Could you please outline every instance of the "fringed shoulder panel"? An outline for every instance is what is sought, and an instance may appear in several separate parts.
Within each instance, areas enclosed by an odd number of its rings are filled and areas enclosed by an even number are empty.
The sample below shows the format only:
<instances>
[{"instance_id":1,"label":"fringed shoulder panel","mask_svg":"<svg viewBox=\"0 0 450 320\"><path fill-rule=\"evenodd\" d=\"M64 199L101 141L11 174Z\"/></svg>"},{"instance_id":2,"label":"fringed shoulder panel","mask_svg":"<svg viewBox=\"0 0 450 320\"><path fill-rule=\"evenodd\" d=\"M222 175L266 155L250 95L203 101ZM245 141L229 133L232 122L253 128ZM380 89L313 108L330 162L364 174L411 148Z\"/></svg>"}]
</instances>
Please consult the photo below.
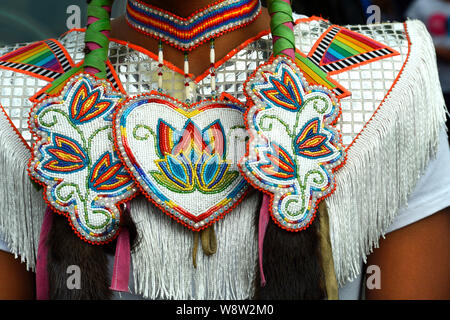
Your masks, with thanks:
<instances>
[{"instance_id":1,"label":"fringed shoulder panel","mask_svg":"<svg viewBox=\"0 0 450 320\"><path fill-rule=\"evenodd\" d=\"M341 131L347 150L347 161L345 166L336 173L337 188L334 194L326 200L330 218L330 234L337 277L340 285L354 279L360 271L360 264L378 243L396 216L399 209L407 204L407 199L437 150L439 134L445 123L445 108L437 70L435 51L431 38L422 22L417 21L341 27L332 25L322 19L298 20L296 27L298 47L302 51L300 59L308 78L330 88L341 98L342 114L337 126Z\"/></svg>"}]
</instances>

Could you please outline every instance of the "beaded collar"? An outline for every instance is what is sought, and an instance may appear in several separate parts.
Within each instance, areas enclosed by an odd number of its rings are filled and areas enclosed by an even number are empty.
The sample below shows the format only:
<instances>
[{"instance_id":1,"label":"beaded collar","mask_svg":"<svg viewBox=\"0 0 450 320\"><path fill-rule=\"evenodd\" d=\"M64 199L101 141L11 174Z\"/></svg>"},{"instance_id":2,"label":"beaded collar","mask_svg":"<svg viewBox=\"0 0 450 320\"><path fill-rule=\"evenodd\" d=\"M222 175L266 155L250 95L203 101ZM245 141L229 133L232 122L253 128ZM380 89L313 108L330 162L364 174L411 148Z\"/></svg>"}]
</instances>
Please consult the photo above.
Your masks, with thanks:
<instances>
[{"instance_id":1,"label":"beaded collar","mask_svg":"<svg viewBox=\"0 0 450 320\"><path fill-rule=\"evenodd\" d=\"M222 34L245 26L256 20L261 12L261 5L259 0L221 0L195 12L187 18L183 18L138 0L128 0L126 11L126 19L129 25L135 30L163 41L182 50L188 51L193 49L201 44Z\"/></svg>"}]
</instances>

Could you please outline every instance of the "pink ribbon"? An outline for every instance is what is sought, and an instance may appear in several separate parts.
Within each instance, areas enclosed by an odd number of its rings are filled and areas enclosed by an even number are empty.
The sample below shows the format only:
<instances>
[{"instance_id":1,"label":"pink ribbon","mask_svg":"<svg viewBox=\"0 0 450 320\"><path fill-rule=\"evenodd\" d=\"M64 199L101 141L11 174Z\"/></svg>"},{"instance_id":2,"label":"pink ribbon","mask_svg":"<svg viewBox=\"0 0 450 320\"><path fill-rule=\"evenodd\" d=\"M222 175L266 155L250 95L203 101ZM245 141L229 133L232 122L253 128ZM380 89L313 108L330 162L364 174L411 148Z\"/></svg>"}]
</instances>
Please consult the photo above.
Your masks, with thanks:
<instances>
[{"instance_id":1,"label":"pink ribbon","mask_svg":"<svg viewBox=\"0 0 450 320\"><path fill-rule=\"evenodd\" d=\"M259 223L258 237L259 259L259 263L261 282L261 286L264 287L266 283L263 268L263 247L264 239L267 227L269 220L269 210L270 198L267 194L263 194L263 199L260 210Z\"/></svg>"},{"instance_id":2,"label":"pink ribbon","mask_svg":"<svg viewBox=\"0 0 450 320\"><path fill-rule=\"evenodd\" d=\"M110 289L116 291L129 292L129 286L130 264L131 259L130 256L130 240L129 233L127 229L123 228L120 232L117 240L116 247L114 263L113 274ZM124 214L129 214L129 204L127 204L127 208Z\"/></svg>"},{"instance_id":3,"label":"pink ribbon","mask_svg":"<svg viewBox=\"0 0 450 320\"><path fill-rule=\"evenodd\" d=\"M49 300L49 288L47 266L47 262L48 248L47 244L48 234L50 230L52 223L53 216L52 215L52 209L48 205L44 214L43 222L41 228L40 237L38 247L37 259L36 264L36 296L37 300Z\"/></svg>"}]
</instances>

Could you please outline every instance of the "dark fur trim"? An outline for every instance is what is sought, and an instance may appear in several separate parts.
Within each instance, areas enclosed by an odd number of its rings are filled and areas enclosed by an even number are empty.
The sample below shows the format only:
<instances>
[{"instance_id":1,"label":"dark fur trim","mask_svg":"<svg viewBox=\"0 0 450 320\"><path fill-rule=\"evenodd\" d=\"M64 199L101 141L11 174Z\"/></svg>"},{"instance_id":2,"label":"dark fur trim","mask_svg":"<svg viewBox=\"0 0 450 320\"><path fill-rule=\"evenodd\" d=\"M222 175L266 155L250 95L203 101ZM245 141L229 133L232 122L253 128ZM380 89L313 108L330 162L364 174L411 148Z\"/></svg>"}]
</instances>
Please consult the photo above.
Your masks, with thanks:
<instances>
[{"instance_id":1,"label":"dark fur trim","mask_svg":"<svg viewBox=\"0 0 450 320\"><path fill-rule=\"evenodd\" d=\"M70 226L66 217L53 213L52 226L49 233L47 243L48 248L47 265L49 284L49 295L50 299L77 300L102 300L111 299L112 293L109 288L111 280L111 276L108 271L108 261L105 253L115 254L116 240L103 246L93 245L87 243L78 238ZM130 237L130 245L132 250L136 246L138 237L137 228L129 212L125 206L122 206L121 227L128 229ZM67 281L71 274L66 272L71 265L79 266L81 275L81 289L68 289Z\"/></svg>"},{"instance_id":2,"label":"dark fur trim","mask_svg":"<svg viewBox=\"0 0 450 320\"><path fill-rule=\"evenodd\" d=\"M265 236L263 252L263 269L266 280L265 288L260 286L260 278L259 267L257 270L255 298L263 300L292 300L296 299L309 300L317 300L326 298L326 294L324 282L324 277L321 262L319 236L317 231L319 226L318 218L317 216L313 223L305 230L298 232L290 232L283 229L278 226L270 219Z\"/></svg>"},{"instance_id":3,"label":"dark fur trim","mask_svg":"<svg viewBox=\"0 0 450 320\"><path fill-rule=\"evenodd\" d=\"M67 218L61 215L54 214L52 226L48 238L48 262L47 266L49 282L49 295L50 299L75 300L99 300L110 299L112 293L109 289L111 278L108 273L107 258L101 246L89 244L79 239L69 225ZM71 274L66 272L71 264L80 267L81 285L81 289L68 289L67 281Z\"/></svg>"}]
</instances>

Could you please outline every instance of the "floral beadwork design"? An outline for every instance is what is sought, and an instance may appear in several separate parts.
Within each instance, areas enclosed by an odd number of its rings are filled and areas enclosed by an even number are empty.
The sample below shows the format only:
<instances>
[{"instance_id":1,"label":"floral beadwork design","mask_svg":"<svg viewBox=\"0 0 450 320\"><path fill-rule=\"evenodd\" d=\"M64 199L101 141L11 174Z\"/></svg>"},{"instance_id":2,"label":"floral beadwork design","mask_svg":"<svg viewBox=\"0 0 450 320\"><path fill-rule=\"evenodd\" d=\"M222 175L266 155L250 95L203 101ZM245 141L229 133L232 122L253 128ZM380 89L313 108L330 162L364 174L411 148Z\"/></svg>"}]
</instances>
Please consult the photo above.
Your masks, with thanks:
<instances>
[{"instance_id":1,"label":"floral beadwork design","mask_svg":"<svg viewBox=\"0 0 450 320\"><path fill-rule=\"evenodd\" d=\"M162 120L158 123L156 138L158 142L158 155L160 159L155 161L160 171L152 171L151 174L160 184L175 192L191 192L198 190L203 193L215 193L226 188L239 175L239 171L229 171L230 163L225 159L226 153L225 142L226 144L226 138L224 130L219 120L217 120L201 131L190 118L178 133L173 127Z\"/></svg>"},{"instance_id":2,"label":"floral beadwork design","mask_svg":"<svg viewBox=\"0 0 450 320\"><path fill-rule=\"evenodd\" d=\"M112 137L112 113L115 107L124 97L112 90L109 83L95 79L88 75L81 74L73 77L59 96L46 99L36 105L30 114L30 129L37 139L33 146L33 155L30 161L29 171L31 176L45 186L45 196L50 205L58 211L68 216L76 232L85 240L92 243L104 243L114 238L119 227L120 215L118 204L130 198L137 191L133 181L116 154Z\"/></svg>"},{"instance_id":3,"label":"floral beadwork design","mask_svg":"<svg viewBox=\"0 0 450 320\"><path fill-rule=\"evenodd\" d=\"M232 103L219 101L206 101L190 106L158 93L151 93L129 99L121 105L114 119L114 136L121 158L146 196L162 209L167 214L191 229L198 231L205 228L225 215L244 197L248 184L239 172L238 161L244 154L246 133L243 118L243 109L238 105Z\"/></svg>"},{"instance_id":4,"label":"floral beadwork design","mask_svg":"<svg viewBox=\"0 0 450 320\"><path fill-rule=\"evenodd\" d=\"M270 194L272 199L270 210L275 221L284 228L291 231L298 231L307 227L313 220L318 203L334 190L335 184L333 173L346 159L339 132L333 126L339 115L339 102L331 91L322 87L309 85L296 65L287 58L280 57L257 70L245 85L246 92L253 105L246 113L246 124L251 136L247 146L247 156L240 161L241 170L252 184Z\"/></svg>"}]
</instances>

